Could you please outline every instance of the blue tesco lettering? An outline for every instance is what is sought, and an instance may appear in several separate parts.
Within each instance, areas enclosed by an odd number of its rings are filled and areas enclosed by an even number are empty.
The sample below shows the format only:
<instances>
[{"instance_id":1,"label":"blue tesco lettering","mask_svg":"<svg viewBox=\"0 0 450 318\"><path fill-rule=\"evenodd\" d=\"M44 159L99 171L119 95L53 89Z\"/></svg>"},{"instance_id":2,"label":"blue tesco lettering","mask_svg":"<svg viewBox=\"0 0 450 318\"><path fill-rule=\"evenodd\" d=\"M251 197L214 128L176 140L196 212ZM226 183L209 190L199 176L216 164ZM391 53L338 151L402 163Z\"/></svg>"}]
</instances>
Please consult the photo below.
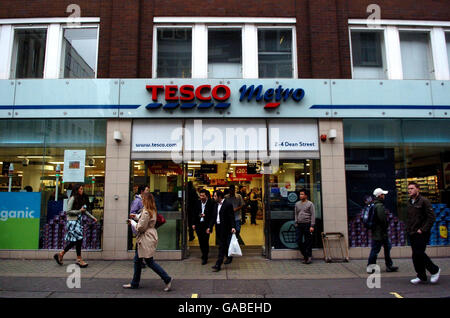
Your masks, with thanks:
<instances>
[{"instance_id":1,"label":"blue tesco lettering","mask_svg":"<svg viewBox=\"0 0 450 318\"><path fill-rule=\"evenodd\" d=\"M6 221L11 218L20 218L22 219L27 218L25 219L31 218L35 218L34 215L35 211L34 210L30 211L28 211L28 206L25 210L24 212L23 210L17 211L13 210L7 211L9 210L4 210L0 212L0 221Z\"/></svg>"}]
</instances>

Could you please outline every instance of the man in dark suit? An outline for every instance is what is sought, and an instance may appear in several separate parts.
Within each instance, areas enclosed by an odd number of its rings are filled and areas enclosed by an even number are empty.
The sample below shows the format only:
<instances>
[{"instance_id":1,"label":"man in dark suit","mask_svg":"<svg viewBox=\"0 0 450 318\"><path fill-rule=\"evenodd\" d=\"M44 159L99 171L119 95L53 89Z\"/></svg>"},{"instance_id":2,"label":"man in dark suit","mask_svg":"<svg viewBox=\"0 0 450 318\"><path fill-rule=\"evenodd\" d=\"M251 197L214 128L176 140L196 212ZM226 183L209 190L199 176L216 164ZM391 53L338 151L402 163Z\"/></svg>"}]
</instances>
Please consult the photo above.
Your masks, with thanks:
<instances>
[{"instance_id":1,"label":"man in dark suit","mask_svg":"<svg viewBox=\"0 0 450 318\"><path fill-rule=\"evenodd\" d=\"M216 191L214 194L214 200L216 201L216 205L211 216L209 228L206 230L209 235L212 231L214 226L216 227L216 238L217 238L219 247L218 258L215 266L212 267L215 272L220 271L222 263L223 263L224 257L228 255L228 250L231 238L232 233L236 233L235 226L235 221L233 205L228 201L224 199L224 195L222 191Z\"/></svg>"},{"instance_id":2,"label":"man in dark suit","mask_svg":"<svg viewBox=\"0 0 450 318\"><path fill-rule=\"evenodd\" d=\"M198 199L194 208L194 212L192 224L192 228L196 231L199 242L202 255L202 265L208 264L207 263L209 251L209 239L210 235L206 231L209 226L212 212L215 207L213 200L209 198L207 189L200 190L200 199Z\"/></svg>"}]
</instances>

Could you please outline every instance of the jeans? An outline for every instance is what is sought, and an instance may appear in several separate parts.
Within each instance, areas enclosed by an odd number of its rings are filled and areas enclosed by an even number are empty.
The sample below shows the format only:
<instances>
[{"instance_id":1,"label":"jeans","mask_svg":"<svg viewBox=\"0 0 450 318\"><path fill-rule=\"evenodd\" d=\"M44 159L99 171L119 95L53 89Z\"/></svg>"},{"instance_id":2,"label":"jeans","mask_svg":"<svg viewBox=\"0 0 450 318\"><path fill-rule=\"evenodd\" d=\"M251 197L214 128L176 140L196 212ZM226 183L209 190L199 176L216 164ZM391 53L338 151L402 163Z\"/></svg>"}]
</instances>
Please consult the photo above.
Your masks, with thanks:
<instances>
[{"instance_id":1,"label":"jeans","mask_svg":"<svg viewBox=\"0 0 450 318\"><path fill-rule=\"evenodd\" d=\"M308 224L304 223L298 223L296 229L297 242L299 247L300 252L301 252L304 257L305 258L309 257L308 258L312 257L312 244L313 236L311 232L310 231L311 225L309 222ZM304 243L303 240L303 236L304 238Z\"/></svg>"},{"instance_id":2,"label":"jeans","mask_svg":"<svg viewBox=\"0 0 450 318\"><path fill-rule=\"evenodd\" d=\"M412 258L415 270L417 274L417 277L423 281L427 281L426 269L433 275L439 271L439 267L435 265L427 255L426 256L425 250L431 234L429 233L424 233L420 234L416 233L409 236L412 250Z\"/></svg>"},{"instance_id":3,"label":"jeans","mask_svg":"<svg viewBox=\"0 0 450 318\"><path fill-rule=\"evenodd\" d=\"M368 262L368 265L375 264L376 264L377 260L378 253L381 251L381 247L384 247L385 263L387 267L392 267L393 263L393 262L390 256L390 251L392 246L388 238L387 238L383 240L373 240L372 242L372 246Z\"/></svg>"},{"instance_id":4,"label":"jeans","mask_svg":"<svg viewBox=\"0 0 450 318\"><path fill-rule=\"evenodd\" d=\"M158 275L159 275L164 282L166 284L170 282L171 281L171 277L165 272L163 268L154 261L153 256L152 258L144 259L148 266L150 268ZM132 288L138 288L140 282L142 267L142 259L140 259L138 255L138 251L136 250L134 261L134 273L133 278L131 284Z\"/></svg>"}]
</instances>

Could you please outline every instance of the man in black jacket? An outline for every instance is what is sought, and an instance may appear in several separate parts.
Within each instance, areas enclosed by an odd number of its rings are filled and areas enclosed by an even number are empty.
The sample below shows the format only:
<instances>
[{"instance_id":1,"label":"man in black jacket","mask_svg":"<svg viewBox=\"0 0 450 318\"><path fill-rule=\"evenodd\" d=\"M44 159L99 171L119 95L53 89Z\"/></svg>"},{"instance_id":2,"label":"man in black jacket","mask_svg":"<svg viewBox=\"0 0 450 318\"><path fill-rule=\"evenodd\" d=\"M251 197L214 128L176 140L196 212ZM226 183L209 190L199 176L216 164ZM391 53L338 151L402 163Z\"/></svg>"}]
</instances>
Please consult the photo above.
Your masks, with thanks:
<instances>
[{"instance_id":1,"label":"man in black jacket","mask_svg":"<svg viewBox=\"0 0 450 318\"><path fill-rule=\"evenodd\" d=\"M439 267L434 264L426 254L425 251L431 235L431 229L435 220L435 215L431 204L428 199L420 195L419 185L412 181L408 186L408 193L410 197L408 201L408 205L406 229L410 240L412 251L412 258L415 269L417 273L417 278L411 280L411 283L416 285L427 281L426 269L432 274L430 282L435 283L439 280L440 271Z\"/></svg>"},{"instance_id":2,"label":"man in black jacket","mask_svg":"<svg viewBox=\"0 0 450 318\"><path fill-rule=\"evenodd\" d=\"M373 273L374 269L370 266L376 264L378 254L383 246L384 252L386 268L386 272L394 272L398 270L399 267L393 266L393 262L390 255L390 251L392 246L389 239L388 234L388 226L389 226L385 210L384 202L385 196L389 192L379 188L375 189L373 194L376 198L374 203L375 205L375 212L373 220L372 237L372 246L368 262L367 273Z\"/></svg>"},{"instance_id":3,"label":"man in black jacket","mask_svg":"<svg viewBox=\"0 0 450 318\"><path fill-rule=\"evenodd\" d=\"M222 263L223 263L224 257L228 255L228 250L232 234L236 232L235 227L235 221L233 205L229 201L225 200L223 192L219 190L214 193L214 200L216 201L216 205L211 216L209 228L206 230L209 235L212 231L214 226L216 227L216 238L217 238L219 247L218 258L215 266L212 267L216 273L217 272L220 271Z\"/></svg>"},{"instance_id":4,"label":"man in black jacket","mask_svg":"<svg viewBox=\"0 0 450 318\"><path fill-rule=\"evenodd\" d=\"M208 264L207 263L209 251L209 239L210 235L206 231L209 225L213 211L215 205L212 199L209 199L207 189L200 190L200 199L197 201L194 209L193 222L192 228L196 231L199 242L202 255L202 265Z\"/></svg>"}]
</instances>

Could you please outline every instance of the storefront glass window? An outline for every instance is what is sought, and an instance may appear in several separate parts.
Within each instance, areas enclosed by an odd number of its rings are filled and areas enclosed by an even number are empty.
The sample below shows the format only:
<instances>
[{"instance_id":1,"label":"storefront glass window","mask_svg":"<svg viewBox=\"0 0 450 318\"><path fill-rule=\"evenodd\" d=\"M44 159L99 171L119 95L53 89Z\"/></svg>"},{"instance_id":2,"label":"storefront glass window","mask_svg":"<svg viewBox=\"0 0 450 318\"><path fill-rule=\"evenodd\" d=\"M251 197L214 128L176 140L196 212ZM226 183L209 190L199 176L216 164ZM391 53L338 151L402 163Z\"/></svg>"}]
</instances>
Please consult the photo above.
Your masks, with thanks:
<instances>
[{"instance_id":1,"label":"storefront glass window","mask_svg":"<svg viewBox=\"0 0 450 318\"><path fill-rule=\"evenodd\" d=\"M61 60L61 77L66 78L95 78L97 59L97 38L98 28L83 28L81 29L64 29Z\"/></svg>"},{"instance_id":2,"label":"storefront glass window","mask_svg":"<svg viewBox=\"0 0 450 318\"><path fill-rule=\"evenodd\" d=\"M12 62L13 69L12 74L12 78L43 78L46 46L47 29L15 29L14 50Z\"/></svg>"},{"instance_id":3,"label":"storefront glass window","mask_svg":"<svg viewBox=\"0 0 450 318\"><path fill-rule=\"evenodd\" d=\"M280 29L276 30L258 29L258 51L259 73L259 78L292 78L293 74L292 57L292 29Z\"/></svg>"},{"instance_id":4,"label":"storefront glass window","mask_svg":"<svg viewBox=\"0 0 450 318\"><path fill-rule=\"evenodd\" d=\"M272 249L297 249L296 233L294 223L294 209L295 205L299 200L299 190L306 189L310 194L309 200L315 205L315 213L316 223L313 243L313 247L320 248L322 245L320 234L323 230L323 223L321 197L320 174L320 160L286 160L280 162L279 170L270 175L269 187L270 191L270 203L271 219L270 223L271 239Z\"/></svg>"},{"instance_id":5,"label":"storefront glass window","mask_svg":"<svg viewBox=\"0 0 450 318\"><path fill-rule=\"evenodd\" d=\"M386 78L386 71L385 73L386 66L385 59L384 38L382 32L352 31L351 34L352 56L353 62L353 79L382 79Z\"/></svg>"},{"instance_id":6,"label":"storefront glass window","mask_svg":"<svg viewBox=\"0 0 450 318\"><path fill-rule=\"evenodd\" d=\"M22 230L34 233L29 239L36 239L36 245L31 245L26 242L9 247L13 249L62 249L64 244L66 214L63 211L71 192L72 186L76 183L84 183L84 192L88 201L88 209L99 221L96 225L83 217L84 235L83 249L101 249L101 237L103 218L104 179L105 168L106 126L106 120L4 120L0 121L0 164L2 168L2 175L0 179L0 193L2 197L2 210L17 211L24 209L29 212L28 217L13 213L8 218L4 217L0 227L5 226L6 231L0 231L5 237L0 234L0 248L7 249L9 244L13 241L8 235L8 222L20 226L29 221L36 223L29 229ZM85 162L80 163L81 170L77 172L78 177L85 180L71 183L68 174L64 175L64 162L69 158L65 156L67 150L77 150L84 156ZM26 198L27 191L37 193L38 197ZM76 127L73 134L67 134L68 127ZM8 192L9 181L11 175L11 192ZM16 228L13 233L24 233ZM32 214L29 204L34 206ZM24 196L22 200L16 196ZM12 165L13 171L9 172ZM56 170L59 165L60 171Z\"/></svg>"},{"instance_id":7,"label":"storefront glass window","mask_svg":"<svg viewBox=\"0 0 450 318\"><path fill-rule=\"evenodd\" d=\"M157 78L190 78L192 73L191 67L192 63L192 30L189 28L159 28L157 32Z\"/></svg>"},{"instance_id":8,"label":"storefront glass window","mask_svg":"<svg viewBox=\"0 0 450 318\"><path fill-rule=\"evenodd\" d=\"M365 229L361 222L361 210L364 204L364 198L371 195L374 189L380 187L389 191L385 201L385 206L388 211L389 225L389 235L393 246L402 246L408 244L405 229L405 225L407 214L407 186L409 182L414 181L420 184L422 194L432 202L436 217L436 221L432 229L430 245L448 245L447 230L450 218L450 122L446 120L400 120L344 119L344 128L347 192L349 227L349 246L354 247L366 247L371 245L371 233Z\"/></svg>"},{"instance_id":9,"label":"storefront glass window","mask_svg":"<svg viewBox=\"0 0 450 318\"><path fill-rule=\"evenodd\" d=\"M130 208L136 197L139 186L147 186L149 190L154 196L157 210L157 212L165 217L166 223L158 229L158 250L181 250L182 220L183 188L183 173L181 165L175 164L171 161L132 161L132 172L130 194ZM132 250L135 246L135 239L130 228L129 230L128 250Z\"/></svg>"},{"instance_id":10,"label":"storefront glass window","mask_svg":"<svg viewBox=\"0 0 450 318\"><path fill-rule=\"evenodd\" d=\"M234 30L232 29L225 29L221 30L217 29L210 29L208 32L208 78L242 78L242 33L241 29Z\"/></svg>"}]
</instances>

